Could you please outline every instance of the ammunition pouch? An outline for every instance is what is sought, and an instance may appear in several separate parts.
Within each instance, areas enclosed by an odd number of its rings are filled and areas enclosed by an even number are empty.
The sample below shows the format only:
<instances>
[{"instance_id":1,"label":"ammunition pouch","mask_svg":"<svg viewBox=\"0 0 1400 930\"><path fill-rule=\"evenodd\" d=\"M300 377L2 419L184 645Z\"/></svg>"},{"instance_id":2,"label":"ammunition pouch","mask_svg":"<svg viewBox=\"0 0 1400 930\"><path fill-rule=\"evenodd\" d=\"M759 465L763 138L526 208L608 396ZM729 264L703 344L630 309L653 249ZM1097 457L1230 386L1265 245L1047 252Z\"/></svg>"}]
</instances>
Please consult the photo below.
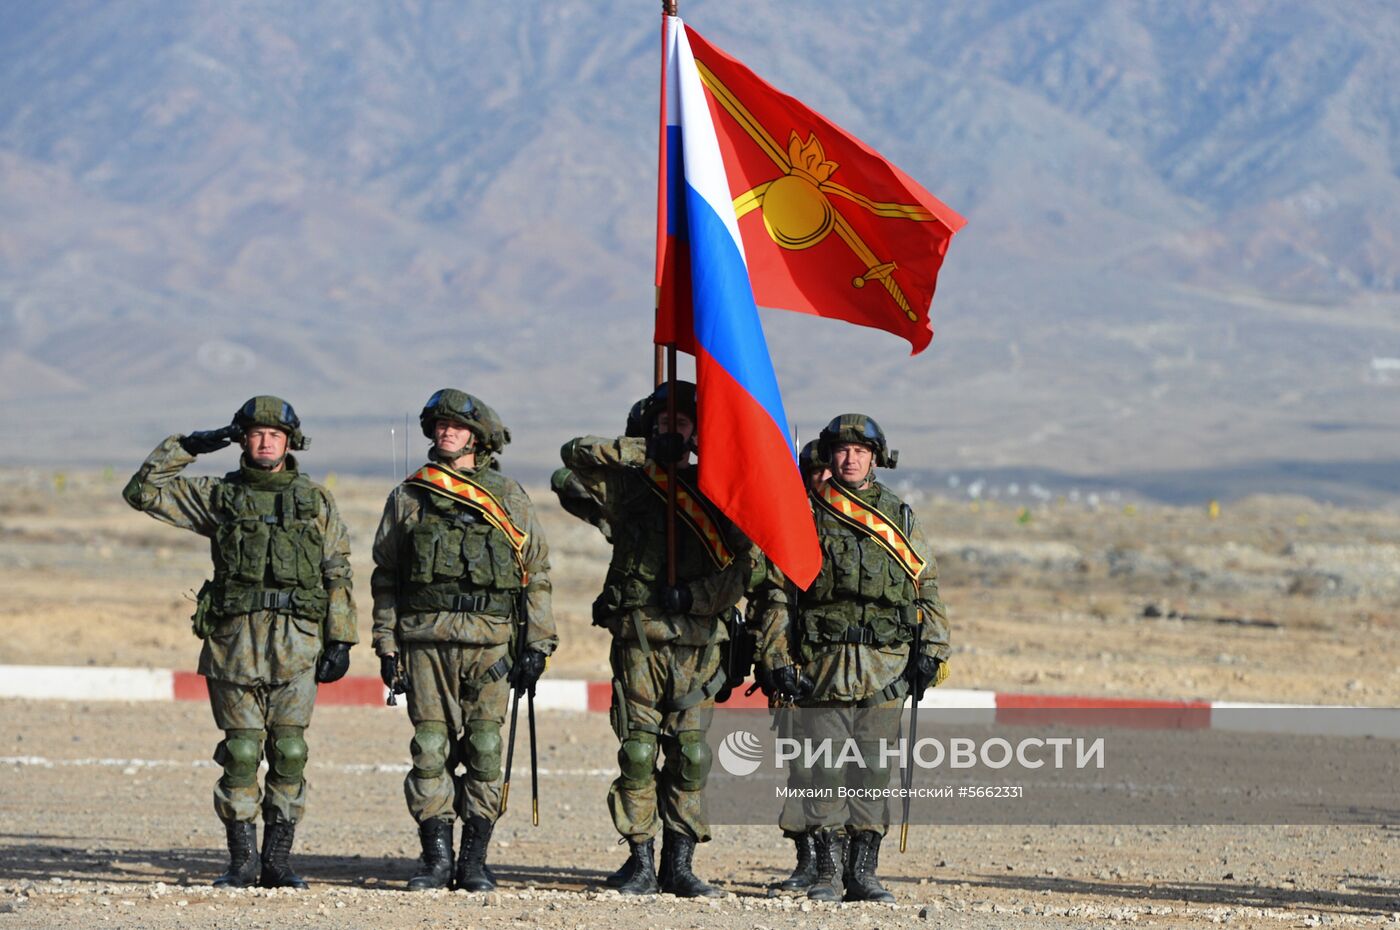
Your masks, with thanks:
<instances>
[{"instance_id":1,"label":"ammunition pouch","mask_svg":"<svg viewBox=\"0 0 1400 930\"><path fill-rule=\"evenodd\" d=\"M191 620L193 634L200 639L205 639L212 633L216 625L216 620L211 614L214 592L213 582L206 580L198 591L196 598L196 608Z\"/></svg>"},{"instance_id":2,"label":"ammunition pouch","mask_svg":"<svg viewBox=\"0 0 1400 930\"><path fill-rule=\"evenodd\" d=\"M721 666L726 674L726 687L736 689L746 680L753 671L757 646L756 636L743 622L741 613L736 608L731 611L728 641L721 645Z\"/></svg>"}]
</instances>

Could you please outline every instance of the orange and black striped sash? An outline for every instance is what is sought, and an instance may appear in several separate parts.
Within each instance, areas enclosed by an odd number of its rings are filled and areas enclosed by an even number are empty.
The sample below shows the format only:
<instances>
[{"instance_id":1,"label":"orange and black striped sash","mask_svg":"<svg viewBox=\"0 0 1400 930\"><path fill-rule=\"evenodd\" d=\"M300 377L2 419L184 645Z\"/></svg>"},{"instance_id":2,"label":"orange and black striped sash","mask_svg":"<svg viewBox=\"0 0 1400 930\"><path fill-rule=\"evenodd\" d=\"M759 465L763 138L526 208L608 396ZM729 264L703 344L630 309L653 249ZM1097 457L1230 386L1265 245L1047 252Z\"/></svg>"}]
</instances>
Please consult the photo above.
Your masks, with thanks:
<instances>
[{"instance_id":1,"label":"orange and black striped sash","mask_svg":"<svg viewBox=\"0 0 1400 930\"><path fill-rule=\"evenodd\" d=\"M677 512L685 523L695 534L716 566L722 570L733 561L734 556L724 539L719 518L715 514L711 505L697 494L682 480L678 478L676 492ZM668 499L669 476L667 471L648 461L643 470L650 487L664 500Z\"/></svg>"},{"instance_id":2,"label":"orange and black striped sash","mask_svg":"<svg viewBox=\"0 0 1400 930\"><path fill-rule=\"evenodd\" d=\"M462 473L442 465L430 463L425 465L405 480L405 484L416 486L466 505L478 513L491 525L504 534L514 550L516 558L523 568L524 558L523 552L529 534L515 525L506 509L494 495Z\"/></svg>"},{"instance_id":3,"label":"orange and black striped sash","mask_svg":"<svg viewBox=\"0 0 1400 930\"><path fill-rule=\"evenodd\" d=\"M812 496L821 507L840 521L866 533L893 556L907 574L917 582L928 562L917 553L904 531L884 515L861 500L848 490L828 479Z\"/></svg>"}]
</instances>

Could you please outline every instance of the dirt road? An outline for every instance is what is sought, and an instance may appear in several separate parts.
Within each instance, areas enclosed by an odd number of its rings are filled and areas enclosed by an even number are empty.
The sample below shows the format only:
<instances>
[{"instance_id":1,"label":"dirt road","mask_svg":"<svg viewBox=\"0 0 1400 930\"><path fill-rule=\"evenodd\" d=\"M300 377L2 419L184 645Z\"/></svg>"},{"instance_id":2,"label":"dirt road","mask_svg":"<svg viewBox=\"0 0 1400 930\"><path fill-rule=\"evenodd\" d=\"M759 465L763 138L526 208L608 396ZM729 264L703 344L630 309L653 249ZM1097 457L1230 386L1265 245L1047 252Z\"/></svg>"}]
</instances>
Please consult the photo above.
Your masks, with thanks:
<instances>
[{"instance_id":1,"label":"dirt road","mask_svg":"<svg viewBox=\"0 0 1400 930\"><path fill-rule=\"evenodd\" d=\"M916 827L905 856L889 843L881 867L898 905L819 905L794 897L769 897L765 887L789 868L790 847L775 828L721 827L697 856L697 870L733 894L715 902L682 901L666 896L638 902L597 890L599 880L622 860L603 801L612 762L612 739L604 714L553 713L541 721L542 826L530 827L523 776L491 856L504 884L495 895L401 892L417 851L415 830L403 806L401 785L411 727L401 713L373 708L319 708L311 731L310 806L299 834L295 862L313 884L311 892L213 891L207 883L223 866L222 832L208 798L218 770L208 759L217 735L200 705L0 701L0 928L58 926L163 928L537 926L570 930L621 930L638 926L754 928L1025 927L1075 928L1127 922L1156 927L1227 925L1260 928L1400 922L1400 829L1376 827Z\"/></svg>"}]
</instances>

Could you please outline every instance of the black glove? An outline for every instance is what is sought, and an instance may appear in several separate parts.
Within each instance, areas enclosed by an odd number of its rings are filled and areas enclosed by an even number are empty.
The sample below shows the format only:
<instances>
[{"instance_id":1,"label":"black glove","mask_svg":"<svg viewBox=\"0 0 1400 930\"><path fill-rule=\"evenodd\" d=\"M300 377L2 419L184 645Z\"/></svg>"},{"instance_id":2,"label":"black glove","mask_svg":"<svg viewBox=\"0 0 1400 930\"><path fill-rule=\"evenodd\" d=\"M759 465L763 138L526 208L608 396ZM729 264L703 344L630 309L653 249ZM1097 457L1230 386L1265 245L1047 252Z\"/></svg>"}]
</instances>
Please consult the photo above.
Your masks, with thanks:
<instances>
[{"instance_id":1,"label":"black glove","mask_svg":"<svg viewBox=\"0 0 1400 930\"><path fill-rule=\"evenodd\" d=\"M688 614L693 604L693 595L688 585L682 585L670 586L663 586L658 590L657 599L659 604L667 613L676 614Z\"/></svg>"},{"instance_id":2,"label":"black glove","mask_svg":"<svg viewBox=\"0 0 1400 930\"><path fill-rule=\"evenodd\" d=\"M672 432L656 434L647 440L647 457L656 464L663 466L679 463L684 460L688 450L688 440L680 434Z\"/></svg>"},{"instance_id":3,"label":"black glove","mask_svg":"<svg viewBox=\"0 0 1400 930\"><path fill-rule=\"evenodd\" d=\"M545 654L533 649L526 649L517 661L510 674L510 686L519 694L533 689L545 670L547 659Z\"/></svg>"},{"instance_id":4,"label":"black glove","mask_svg":"<svg viewBox=\"0 0 1400 930\"><path fill-rule=\"evenodd\" d=\"M382 681L386 688L393 689L398 678L398 655L380 656L380 676Z\"/></svg>"},{"instance_id":5,"label":"black glove","mask_svg":"<svg viewBox=\"0 0 1400 930\"><path fill-rule=\"evenodd\" d=\"M931 686L941 683L939 672L944 663L938 658L925 654L920 654L914 670L913 690L920 695Z\"/></svg>"},{"instance_id":6,"label":"black glove","mask_svg":"<svg viewBox=\"0 0 1400 930\"><path fill-rule=\"evenodd\" d=\"M315 678L318 683L330 683L341 679L349 669L349 654L352 644L333 641L327 644L316 669Z\"/></svg>"},{"instance_id":7,"label":"black glove","mask_svg":"<svg viewBox=\"0 0 1400 930\"><path fill-rule=\"evenodd\" d=\"M242 430L237 426L232 424L219 429L208 431L195 431L183 437L179 440L180 445L188 454L195 455L205 454L223 449L234 441L242 438Z\"/></svg>"},{"instance_id":8,"label":"black glove","mask_svg":"<svg viewBox=\"0 0 1400 930\"><path fill-rule=\"evenodd\" d=\"M767 677L772 690L782 701L799 702L811 697L815 689L815 684L812 679L803 673L795 665L788 665L769 672Z\"/></svg>"}]
</instances>

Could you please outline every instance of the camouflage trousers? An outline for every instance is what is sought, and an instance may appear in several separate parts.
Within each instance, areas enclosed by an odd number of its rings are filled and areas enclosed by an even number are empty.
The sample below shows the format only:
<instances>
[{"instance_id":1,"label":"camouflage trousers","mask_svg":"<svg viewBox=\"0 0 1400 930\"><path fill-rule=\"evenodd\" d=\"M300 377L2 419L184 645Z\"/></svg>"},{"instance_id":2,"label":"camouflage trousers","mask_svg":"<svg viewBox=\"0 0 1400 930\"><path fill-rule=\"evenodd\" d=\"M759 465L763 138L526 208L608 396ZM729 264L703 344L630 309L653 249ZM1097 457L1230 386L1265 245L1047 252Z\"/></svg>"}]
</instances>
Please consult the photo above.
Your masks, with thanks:
<instances>
[{"instance_id":1,"label":"camouflage trousers","mask_svg":"<svg viewBox=\"0 0 1400 930\"><path fill-rule=\"evenodd\" d=\"M656 836L663 827L706 843L711 838L703 790L713 761L705 736L714 714L714 697L701 697L701 690L712 683L720 669L720 652L716 645L681 645L655 642L644 648L635 642L615 640L612 653L613 691L610 721L620 743L618 755L620 775L611 785L607 802L617 831L630 840L641 843ZM665 759L658 770L658 757Z\"/></svg>"},{"instance_id":2,"label":"camouflage trousers","mask_svg":"<svg viewBox=\"0 0 1400 930\"><path fill-rule=\"evenodd\" d=\"M800 717L800 732L793 735L817 747L830 746L830 755L810 767L808 774L811 786L829 792L803 800L803 815L808 829L838 829L845 825L852 830L874 831L884 836L890 820L888 798L861 797L860 793L841 798L838 788L882 790L889 786L891 771L888 758L882 750L898 747L903 700L893 700L868 707L829 703L803 708ZM859 765L852 760L840 765L843 749L852 741L862 761Z\"/></svg>"},{"instance_id":3,"label":"camouflage trousers","mask_svg":"<svg viewBox=\"0 0 1400 930\"><path fill-rule=\"evenodd\" d=\"M415 727L411 745L412 767L403 784L409 812L419 824L430 819L481 816L494 823L499 813L502 775L502 729L510 692L507 677L509 644L478 646L450 643L404 643L404 657L410 689L407 696L409 716Z\"/></svg>"},{"instance_id":4,"label":"camouflage trousers","mask_svg":"<svg viewBox=\"0 0 1400 930\"><path fill-rule=\"evenodd\" d=\"M307 753L303 730L310 724L316 693L314 669L307 669L283 684L243 685L206 678L211 708L217 726L225 732L225 738L218 746L213 757L225 770L213 790L215 812L224 822L254 821L261 806L264 822L299 822L305 810L306 786L303 774ZM258 767L265 756L269 765L265 778L265 792L257 783Z\"/></svg>"},{"instance_id":5,"label":"camouflage trousers","mask_svg":"<svg viewBox=\"0 0 1400 930\"><path fill-rule=\"evenodd\" d=\"M786 775L786 786L790 791L789 796L785 798L779 816L778 825L786 836L794 836L810 829L804 810L803 793L813 785L812 769L796 764L789 764ZM780 738L790 739L802 737L799 721L802 712L793 707L774 706L770 708L774 720L774 728Z\"/></svg>"}]
</instances>

